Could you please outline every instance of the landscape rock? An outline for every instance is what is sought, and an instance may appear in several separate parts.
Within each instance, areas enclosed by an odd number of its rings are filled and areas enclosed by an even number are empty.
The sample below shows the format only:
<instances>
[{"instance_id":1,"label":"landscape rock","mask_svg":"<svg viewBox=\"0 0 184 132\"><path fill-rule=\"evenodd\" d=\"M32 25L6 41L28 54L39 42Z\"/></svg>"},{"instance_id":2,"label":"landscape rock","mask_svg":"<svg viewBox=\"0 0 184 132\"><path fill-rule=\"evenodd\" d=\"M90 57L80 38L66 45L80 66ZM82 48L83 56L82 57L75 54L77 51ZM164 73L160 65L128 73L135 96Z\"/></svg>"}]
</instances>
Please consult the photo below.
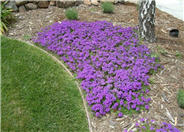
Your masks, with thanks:
<instances>
[{"instance_id":1,"label":"landscape rock","mask_svg":"<svg viewBox=\"0 0 184 132\"><path fill-rule=\"evenodd\" d=\"M41 8L48 8L49 4L49 1L39 1L38 3L38 7Z\"/></svg>"},{"instance_id":2,"label":"landscape rock","mask_svg":"<svg viewBox=\"0 0 184 132\"><path fill-rule=\"evenodd\" d=\"M60 8L66 8L80 5L80 4L84 2L80 1L56 1L56 6Z\"/></svg>"},{"instance_id":3,"label":"landscape rock","mask_svg":"<svg viewBox=\"0 0 184 132\"><path fill-rule=\"evenodd\" d=\"M50 6L55 6L56 5L56 1L50 1Z\"/></svg>"},{"instance_id":4,"label":"landscape rock","mask_svg":"<svg viewBox=\"0 0 184 132\"><path fill-rule=\"evenodd\" d=\"M119 3L125 3L125 0L100 0L100 2L106 2Z\"/></svg>"},{"instance_id":5,"label":"landscape rock","mask_svg":"<svg viewBox=\"0 0 184 132\"><path fill-rule=\"evenodd\" d=\"M123 3L121 4L125 3L125 0L114 0L115 3Z\"/></svg>"},{"instance_id":6,"label":"landscape rock","mask_svg":"<svg viewBox=\"0 0 184 132\"><path fill-rule=\"evenodd\" d=\"M140 0L124 0L125 2L137 4L139 1Z\"/></svg>"},{"instance_id":7,"label":"landscape rock","mask_svg":"<svg viewBox=\"0 0 184 132\"><path fill-rule=\"evenodd\" d=\"M91 0L91 4L94 5L99 5L99 4L98 0Z\"/></svg>"},{"instance_id":8,"label":"landscape rock","mask_svg":"<svg viewBox=\"0 0 184 132\"><path fill-rule=\"evenodd\" d=\"M114 3L116 1L114 0L101 0L101 2L110 2Z\"/></svg>"},{"instance_id":9,"label":"landscape rock","mask_svg":"<svg viewBox=\"0 0 184 132\"><path fill-rule=\"evenodd\" d=\"M25 12L26 10L25 6L23 5L19 7L19 12Z\"/></svg>"},{"instance_id":10,"label":"landscape rock","mask_svg":"<svg viewBox=\"0 0 184 132\"><path fill-rule=\"evenodd\" d=\"M38 4L40 2L37 0L33 0L28 2L31 3ZM45 0L41 0L39 1L43 1Z\"/></svg>"},{"instance_id":11,"label":"landscape rock","mask_svg":"<svg viewBox=\"0 0 184 132\"><path fill-rule=\"evenodd\" d=\"M15 3L16 1L16 6L21 6L27 3L27 1L23 0L16 0Z\"/></svg>"},{"instance_id":12,"label":"landscape rock","mask_svg":"<svg viewBox=\"0 0 184 132\"><path fill-rule=\"evenodd\" d=\"M33 3L29 3L25 5L26 9L31 10L37 9L37 5Z\"/></svg>"},{"instance_id":13,"label":"landscape rock","mask_svg":"<svg viewBox=\"0 0 184 132\"><path fill-rule=\"evenodd\" d=\"M14 1L10 1L4 6L7 8L9 8L13 10L14 11L18 11L18 7L17 9L16 2Z\"/></svg>"},{"instance_id":14,"label":"landscape rock","mask_svg":"<svg viewBox=\"0 0 184 132\"><path fill-rule=\"evenodd\" d=\"M84 2L83 0L84 4L89 5L91 4L91 1L89 0L84 0Z\"/></svg>"}]
</instances>

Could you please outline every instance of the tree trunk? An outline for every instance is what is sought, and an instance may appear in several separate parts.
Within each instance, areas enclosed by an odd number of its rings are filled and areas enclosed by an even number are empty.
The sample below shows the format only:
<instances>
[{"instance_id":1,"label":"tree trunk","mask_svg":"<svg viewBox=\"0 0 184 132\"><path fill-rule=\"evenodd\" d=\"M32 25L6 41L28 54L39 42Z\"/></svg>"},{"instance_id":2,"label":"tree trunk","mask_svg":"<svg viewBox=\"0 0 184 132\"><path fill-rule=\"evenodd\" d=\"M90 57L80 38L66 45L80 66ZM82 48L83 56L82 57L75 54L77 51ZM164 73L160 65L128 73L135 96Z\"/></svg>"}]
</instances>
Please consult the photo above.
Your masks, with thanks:
<instances>
[{"instance_id":1,"label":"tree trunk","mask_svg":"<svg viewBox=\"0 0 184 132\"><path fill-rule=\"evenodd\" d=\"M142 38L150 42L155 42L156 38L155 40L155 9L156 5L155 0L140 0L139 11L139 30L141 38Z\"/></svg>"}]
</instances>

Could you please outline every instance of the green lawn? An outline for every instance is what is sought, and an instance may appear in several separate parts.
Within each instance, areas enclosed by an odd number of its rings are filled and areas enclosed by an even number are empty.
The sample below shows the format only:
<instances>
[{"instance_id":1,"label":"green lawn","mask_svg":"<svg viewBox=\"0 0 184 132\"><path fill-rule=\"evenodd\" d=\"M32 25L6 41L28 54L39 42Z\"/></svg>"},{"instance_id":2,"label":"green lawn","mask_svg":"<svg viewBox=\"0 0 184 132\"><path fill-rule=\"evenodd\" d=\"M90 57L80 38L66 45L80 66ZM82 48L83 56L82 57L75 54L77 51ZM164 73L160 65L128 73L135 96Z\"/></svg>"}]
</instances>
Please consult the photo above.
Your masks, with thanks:
<instances>
[{"instance_id":1,"label":"green lawn","mask_svg":"<svg viewBox=\"0 0 184 132\"><path fill-rule=\"evenodd\" d=\"M2 63L1 62L2 82L1 90L2 94L1 97L2 125L2 131L5 132L47 132L84 132L89 131L85 113L80 94L73 80L62 67L51 58L44 53L37 49L22 42L15 40L9 39L5 37L1 37L1 41Z\"/></svg>"}]
</instances>

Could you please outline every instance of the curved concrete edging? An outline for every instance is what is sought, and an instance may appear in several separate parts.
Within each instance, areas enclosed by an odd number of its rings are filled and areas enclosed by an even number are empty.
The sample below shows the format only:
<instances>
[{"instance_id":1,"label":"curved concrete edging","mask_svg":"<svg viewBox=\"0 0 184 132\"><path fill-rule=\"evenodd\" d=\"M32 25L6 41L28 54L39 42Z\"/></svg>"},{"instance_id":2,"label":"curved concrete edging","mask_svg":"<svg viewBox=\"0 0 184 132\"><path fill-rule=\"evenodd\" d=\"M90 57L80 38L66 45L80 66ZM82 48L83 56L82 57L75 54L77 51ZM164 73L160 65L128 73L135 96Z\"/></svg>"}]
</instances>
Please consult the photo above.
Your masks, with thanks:
<instances>
[{"instance_id":1,"label":"curved concrete edging","mask_svg":"<svg viewBox=\"0 0 184 132\"><path fill-rule=\"evenodd\" d=\"M72 78L74 78L73 74L72 74L68 68L57 58L51 54L47 52L47 51L40 48L41 47L36 46L33 44L29 42L23 41L19 39L18 40L27 44L40 50L41 51L42 51L48 55L55 61L61 65ZM78 82L76 80L75 82L82 98L83 103L85 110L88 122L89 132L93 132L91 124L91 122L87 106L87 103L85 99L80 86Z\"/></svg>"}]
</instances>

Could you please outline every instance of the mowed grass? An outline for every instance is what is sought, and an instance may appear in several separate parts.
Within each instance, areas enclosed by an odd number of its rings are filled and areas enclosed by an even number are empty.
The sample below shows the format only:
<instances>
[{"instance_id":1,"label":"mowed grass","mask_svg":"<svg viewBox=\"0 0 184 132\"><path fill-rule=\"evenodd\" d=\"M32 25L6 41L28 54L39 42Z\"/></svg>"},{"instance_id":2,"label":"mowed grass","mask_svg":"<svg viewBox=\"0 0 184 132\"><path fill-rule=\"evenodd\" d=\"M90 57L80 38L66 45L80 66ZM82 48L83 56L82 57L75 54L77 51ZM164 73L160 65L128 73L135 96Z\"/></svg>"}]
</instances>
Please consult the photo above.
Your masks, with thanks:
<instances>
[{"instance_id":1,"label":"mowed grass","mask_svg":"<svg viewBox=\"0 0 184 132\"><path fill-rule=\"evenodd\" d=\"M85 113L80 94L73 80L63 68L50 57L41 51L20 41L9 39L5 37L1 37L2 64L1 68L2 76L2 84L1 88L2 96L1 95L2 103L1 107L2 115L2 131L5 132L47 132L84 132L88 131L88 126Z\"/></svg>"}]
</instances>

